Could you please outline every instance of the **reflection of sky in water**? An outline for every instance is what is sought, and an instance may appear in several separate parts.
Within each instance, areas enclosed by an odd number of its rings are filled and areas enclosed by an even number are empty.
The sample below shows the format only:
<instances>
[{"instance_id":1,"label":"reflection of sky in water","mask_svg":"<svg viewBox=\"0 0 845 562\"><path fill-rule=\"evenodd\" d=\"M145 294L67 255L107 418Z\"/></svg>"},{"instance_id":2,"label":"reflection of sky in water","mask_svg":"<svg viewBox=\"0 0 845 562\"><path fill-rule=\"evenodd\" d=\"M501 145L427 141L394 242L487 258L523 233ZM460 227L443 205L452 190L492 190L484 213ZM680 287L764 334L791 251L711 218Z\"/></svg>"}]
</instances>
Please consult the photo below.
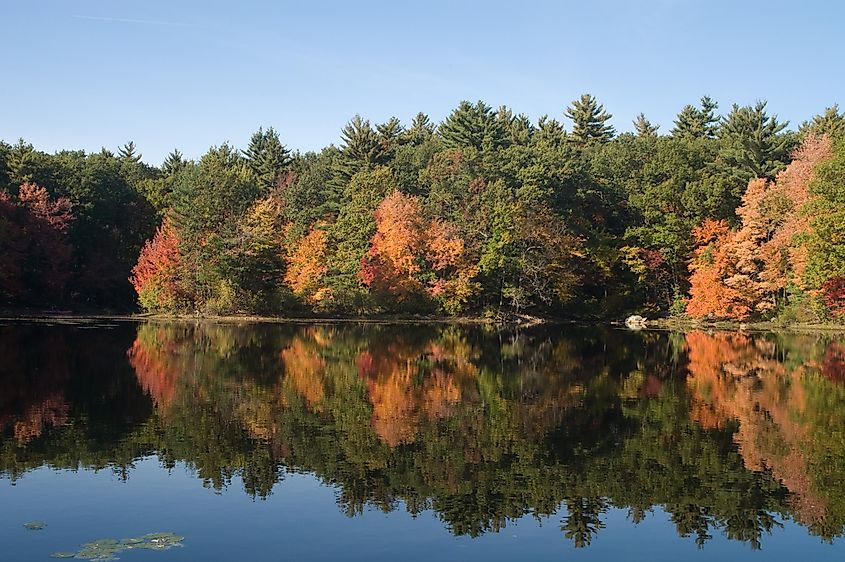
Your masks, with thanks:
<instances>
[{"instance_id":1,"label":"reflection of sky in water","mask_svg":"<svg viewBox=\"0 0 845 562\"><path fill-rule=\"evenodd\" d=\"M558 515L538 523L528 515L502 531L475 538L452 536L429 510L414 519L402 509L386 514L370 509L361 516L348 518L337 509L334 490L308 475L290 473L267 500L254 500L242 492L239 481L219 494L205 488L181 465L168 472L153 457L139 461L128 481L122 481L109 471L58 471L42 468L29 473L12 487L7 479L0 482L0 543L4 546L0 559L14 561L49 559L50 552L76 549L80 543L99 538L118 538L156 531L172 531L185 536L185 547L162 552L132 552L121 555L121 560L239 560L247 556L251 560L460 560L470 556L482 560L578 559L585 560L732 560L742 557L769 561L790 560L841 560L841 548L823 543L792 522L765 538L762 551L752 553L747 545L716 536L700 551L691 539L679 539L666 515L658 510L637 526L627 519L625 510L612 509L602 517L606 526L586 549L575 550L559 531ZM39 532L27 531L21 524L41 518L49 525Z\"/></svg>"}]
</instances>

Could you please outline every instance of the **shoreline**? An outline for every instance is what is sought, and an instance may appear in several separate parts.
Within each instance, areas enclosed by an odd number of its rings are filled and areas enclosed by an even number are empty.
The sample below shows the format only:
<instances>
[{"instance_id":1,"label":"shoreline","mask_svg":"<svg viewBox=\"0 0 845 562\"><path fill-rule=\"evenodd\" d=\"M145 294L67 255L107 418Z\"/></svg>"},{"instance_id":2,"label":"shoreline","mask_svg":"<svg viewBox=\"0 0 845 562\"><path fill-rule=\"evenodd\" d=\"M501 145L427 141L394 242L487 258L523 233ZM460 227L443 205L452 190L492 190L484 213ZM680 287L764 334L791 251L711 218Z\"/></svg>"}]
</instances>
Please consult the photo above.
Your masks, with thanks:
<instances>
[{"instance_id":1,"label":"shoreline","mask_svg":"<svg viewBox=\"0 0 845 562\"><path fill-rule=\"evenodd\" d=\"M689 331L694 330L717 331L752 332L781 332L810 333L816 332L821 333L832 333L845 332L845 324L803 323L784 324L768 321L747 322L729 321L704 321L686 318L679 318L665 317L667 318L646 319L646 330L653 329L665 331Z\"/></svg>"},{"instance_id":2,"label":"shoreline","mask_svg":"<svg viewBox=\"0 0 845 562\"><path fill-rule=\"evenodd\" d=\"M569 319L549 317L537 317L525 315L496 318L477 316L421 316L399 315L343 316L308 316L220 315L186 315L126 313L23 311L8 311L0 311L0 322L29 322L74 324L100 321L113 322L197 322L229 324L247 323L282 324L362 324L431 325L445 324L527 328L541 326L585 325L603 325L627 330L624 319ZM835 324L781 324L770 322L704 321L686 318L665 317L646 320L644 327L637 331L673 331L686 332L694 330L713 331L750 332L837 333L845 333L845 325Z\"/></svg>"},{"instance_id":3,"label":"shoreline","mask_svg":"<svg viewBox=\"0 0 845 562\"><path fill-rule=\"evenodd\" d=\"M54 322L71 324L78 322L105 321L140 322L197 322L220 323L315 324L403 324L407 325L442 324L500 326L517 326L524 327L551 324L572 324L576 321L525 316L502 318L494 318L467 316L452 317L446 316L373 315L369 316L306 316L300 317L252 315L182 315L129 313L125 314L28 311L24 312L0 311L0 321Z\"/></svg>"}]
</instances>

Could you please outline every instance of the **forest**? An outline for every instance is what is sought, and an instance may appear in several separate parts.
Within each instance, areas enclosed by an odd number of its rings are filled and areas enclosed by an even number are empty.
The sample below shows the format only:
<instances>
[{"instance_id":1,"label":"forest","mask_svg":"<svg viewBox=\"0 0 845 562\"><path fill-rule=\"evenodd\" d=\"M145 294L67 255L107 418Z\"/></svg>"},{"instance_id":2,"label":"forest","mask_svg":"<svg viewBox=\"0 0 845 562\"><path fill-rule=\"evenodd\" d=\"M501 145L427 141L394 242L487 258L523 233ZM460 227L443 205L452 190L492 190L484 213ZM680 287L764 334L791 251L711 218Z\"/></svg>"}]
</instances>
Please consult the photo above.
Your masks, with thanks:
<instances>
[{"instance_id":1,"label":"forest","mask_svg":"<svg viewBox=\"0 0 845 562\"><path fill-rule=\"evenodd\" d=\"M845 312L845 116L835 105L791 129L762 102L722 110L709 96L682 108L667 132L640 114L633 123L634 132L617 134L602 103L585 93L556 118L545 116L535 121L508 108L464 101L438 124L421 112L407 125L395 118L376 124L356 115L342 129L340 143L315 152L291 152L275 129L259 128L243 151L225 142L192 161L175 149L158 168L145 162L132 141L114 151L63 150L50 155L23 141L0 144L0 309L144 312L171 314L256 314L280 316L342 315L531 316L596 319L634 313L745 321L842 322Z\"/></svg>"}]
</instances>

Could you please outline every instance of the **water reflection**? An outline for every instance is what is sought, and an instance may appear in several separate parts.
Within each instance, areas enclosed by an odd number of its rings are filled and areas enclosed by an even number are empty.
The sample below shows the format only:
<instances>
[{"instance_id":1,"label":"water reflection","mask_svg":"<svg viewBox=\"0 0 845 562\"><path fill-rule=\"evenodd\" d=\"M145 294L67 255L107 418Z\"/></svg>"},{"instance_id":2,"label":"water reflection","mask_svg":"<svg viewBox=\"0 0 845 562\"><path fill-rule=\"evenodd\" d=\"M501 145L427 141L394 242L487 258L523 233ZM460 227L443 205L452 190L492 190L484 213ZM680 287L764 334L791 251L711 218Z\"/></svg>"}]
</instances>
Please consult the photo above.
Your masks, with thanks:
<instances>
[{"instance_id":1,"label":"water reflection","mask_svg":"<svg viewBox=\"0 0 845 562\"><path fill-rule=\"evenodd\" d=\"M381 509L434 510L452 533L474 535L502 529L508 521L529 514L553 518L575 546L586 546L602 528L603 513L612 506L626 508L635 523L657 505L669 513L678 533L704 545L716 532L759 548L767 532L791 518L825 541L842 535L845 519L845 344L829 337L756 335L729 333L641 334L595 329L538 330L504 333L477 328L370 326L241 326L206 324L128 324L109 330L35 326L0 326L0 474L14 481L36 466L110 468L130 479L134 460L154 452L167 468L185 461L206 486L222 490L238 475L249 495L266 497L289 471L307 471L338 487L339 508L351 516L372 505Z\"/></svg>"}]
</instances>

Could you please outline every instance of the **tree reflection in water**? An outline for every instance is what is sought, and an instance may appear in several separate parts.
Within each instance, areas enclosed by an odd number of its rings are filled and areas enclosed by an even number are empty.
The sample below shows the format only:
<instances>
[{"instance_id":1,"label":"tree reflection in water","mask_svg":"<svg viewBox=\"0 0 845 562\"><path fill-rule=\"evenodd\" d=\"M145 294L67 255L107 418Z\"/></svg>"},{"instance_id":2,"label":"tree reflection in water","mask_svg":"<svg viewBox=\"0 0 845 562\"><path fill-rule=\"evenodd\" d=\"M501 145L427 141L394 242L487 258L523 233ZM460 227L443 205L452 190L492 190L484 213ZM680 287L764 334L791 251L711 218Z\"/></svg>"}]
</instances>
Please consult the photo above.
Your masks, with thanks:
<instances>
[{"instance_id":1,"label":"tree reflection in water","mask_svg":"<svg viewBox=\"0 0 845 562\"><path fill-rule=\"evenodd\" d=\"M701 547L717 532L759 548L763 536L789 518L826 541L841 535L845 526L845 344L824 336L749 335L738 333L637 334L600 329L537 329L515 332L449 326L329 325L243 325L151 323L85 330L76 327L0 326L0 472L13 481L37 466L99 468L108 466L128 478L135 459L155 453L166 468L184 461L208 487L223 489L238 476L248 494L265 498L289 471L312 473L337 487L340 509L352 516L371 505L387 512L401 506L413 514L431 508L453 533L473 536L502 529L508 521L527 515L559 518L562 532L577 547L589 545L609 507L623 507L637 524L656 506L666 511L681 536L692 536Z\"/></svg>"}]
</instances>

